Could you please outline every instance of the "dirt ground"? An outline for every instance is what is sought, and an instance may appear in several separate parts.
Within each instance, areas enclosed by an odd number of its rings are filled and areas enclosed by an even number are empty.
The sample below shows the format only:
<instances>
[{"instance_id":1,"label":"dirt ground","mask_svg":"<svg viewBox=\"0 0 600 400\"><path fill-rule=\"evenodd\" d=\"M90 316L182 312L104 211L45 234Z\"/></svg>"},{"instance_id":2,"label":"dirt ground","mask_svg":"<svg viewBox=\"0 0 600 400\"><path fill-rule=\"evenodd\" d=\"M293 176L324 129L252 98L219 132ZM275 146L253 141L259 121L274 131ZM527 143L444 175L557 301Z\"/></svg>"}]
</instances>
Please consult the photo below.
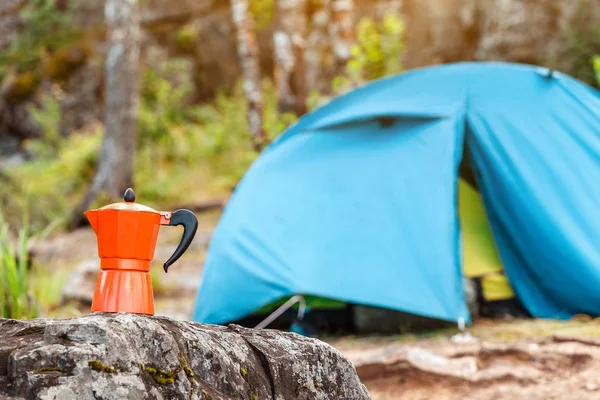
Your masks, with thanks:
<instances>
[{"instance_id":1,"label":"dirt ground","mask_svg":"<svg viewBox=\"0 0 600 400\"><path fill-rule=\"evenodd\" d=\"M515 321L479 321L467 331L475 340L459 342L452 339L456 332L448 331L433 333L421 338L408 335L389 337L345 338L328 341L353 362L362 381L368 388L374 400L548 400L552 399L587 400L600 399L600 322L583 318L565 322L541 320Z\"/></svg>"}]
</instances>

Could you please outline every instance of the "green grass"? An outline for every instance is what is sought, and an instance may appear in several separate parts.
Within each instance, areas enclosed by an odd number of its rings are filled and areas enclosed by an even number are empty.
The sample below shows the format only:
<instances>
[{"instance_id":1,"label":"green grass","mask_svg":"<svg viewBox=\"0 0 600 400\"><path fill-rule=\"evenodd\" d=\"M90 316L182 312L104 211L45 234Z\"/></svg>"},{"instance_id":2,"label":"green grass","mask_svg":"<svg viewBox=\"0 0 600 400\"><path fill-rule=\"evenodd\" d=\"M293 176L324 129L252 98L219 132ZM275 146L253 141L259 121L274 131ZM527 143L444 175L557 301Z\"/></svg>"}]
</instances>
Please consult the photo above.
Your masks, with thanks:
<instances>
[{"instance_id":1,"label":"green grass","mask_svg":"<svg viewBox=\"0 0 600 400\"><path fill-rule=\"evenodd\" d=\"M30 276L31 270L28 261L28 246L29 238L26 224L19 232L16 250L9 236L9 225L5 223L2 215L0 212L0 316L7 318L20 319L28 319L35 318L38 314L37 302L32 292Z\"/></svg>"},{"instance_id":2,"label":"green grass","mask_svg":"<svg viewBox=\"0 0 600 400\"><path fill-rule=\"evenodd\" d=\"M66 271L56 272L37 265L32 265L29 260L29 246L33 237L30 232L26 217L20 228L16 240L12 240L10 234L10 226L6 221L0 209L0 317L16 319L32 319L48 313L60 302L62 287L66 278ZM49 231L45 230L39 236L47 235Z\"/></svg>"},{"instance_id":3,"label":"green grass","mask_svg":"<svg viewBox=\"0 0 600 400\"><path fill-rule=\"evenodd\" d=\"M600 87L600 55L596 55L592 57L592 61L594 72L595 78L598 86Z\"/></svg>"},{"instance_id":4,"label":"green grass","mask_svg":"<svg viewBox=\"0 0 600 400\"><path fill-rule=\"evenodd\" d=\"M310 309L337 309L345 307L346 303L341 301L315 296L306 295L304 298L306 302L306 307ZM288 296L266 305L261 308L254 313L259 315L261 314L273 312L291 298L291 296ZM291 307L291 309L298 310L299 307L298 302Z\"/></svg>"}]
</instances>

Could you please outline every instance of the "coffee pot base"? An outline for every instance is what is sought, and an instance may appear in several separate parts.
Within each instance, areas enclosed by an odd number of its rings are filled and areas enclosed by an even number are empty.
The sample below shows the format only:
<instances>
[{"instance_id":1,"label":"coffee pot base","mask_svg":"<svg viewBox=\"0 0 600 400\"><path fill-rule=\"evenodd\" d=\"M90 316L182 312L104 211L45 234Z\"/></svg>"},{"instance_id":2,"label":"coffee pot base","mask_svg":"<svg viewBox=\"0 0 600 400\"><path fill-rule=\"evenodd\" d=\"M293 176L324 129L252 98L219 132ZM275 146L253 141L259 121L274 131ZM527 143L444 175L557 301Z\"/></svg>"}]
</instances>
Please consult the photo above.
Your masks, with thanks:
<instances>
[{"instance_id":1,"label":"coffee pot base","mask_svg":"<svg viewBox=\"0 0 600 400\"><path fill-rule=\"evenodd\" d=\"M154 315L154 302L151 278L149 272L125 270L102 270L99 275L97 281L91 308L91 312L120 312L150 315Z\"/></svg>"}]
</instances>

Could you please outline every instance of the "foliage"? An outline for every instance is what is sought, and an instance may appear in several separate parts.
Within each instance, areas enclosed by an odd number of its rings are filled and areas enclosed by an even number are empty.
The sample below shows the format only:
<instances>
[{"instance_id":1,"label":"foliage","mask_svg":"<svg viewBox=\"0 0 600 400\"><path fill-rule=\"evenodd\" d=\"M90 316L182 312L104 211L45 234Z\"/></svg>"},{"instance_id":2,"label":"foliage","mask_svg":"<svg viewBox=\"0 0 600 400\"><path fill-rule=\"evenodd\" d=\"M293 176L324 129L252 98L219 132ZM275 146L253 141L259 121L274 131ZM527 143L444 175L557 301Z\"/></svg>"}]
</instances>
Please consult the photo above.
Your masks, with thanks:
<instances>
[{"instance_id":1,"label":"foliage","mask_svg":"<svg viewBox=\"0 0 600 400\"><path fill-rule=\"evenodd\" d=\"M402 19L394 14L387 14L380 23L364 16L357 25L356 42L352 49L352 56L347 65L347 76L339 76L334 78L332 84L334 93L339 94L348 87L360 85L364 82L380 78L401 72L403 68L402 59L405 49L405 25Z\"/></svg>"},{"instance_id":2,"label":"foliage","mask_svg":"<svg viewBox=\"0 0 600 400\"><path fill-rule=\"evenodd\" d=\"M80 38L78 30L72 22L69 14L56 9L54 1L50 0L29 0L21 13L23 29L18 36L4 52L0 53L0 79L10 67L15 67L18 72L32 71L40 68L44 56L76 41Z\"/></svg>"},{"instance_id":3,"label":"foliage","mask_svg":"<svg viewBox=\"0 0 600 400\"><path fill-rule=\"evenodd\" d=\"M257 30L261 30L267 27L272 21L274 17L275 13L275 4L274 0L249 0L249 10L255 21L255 26Z\"/></svg>"},{"instance_id":4,"label":"foliage","mask_svg":"<svg viewBox=\"0 0 600 400\"><path fill-rule=\"evenodd\" d=\"M178 60L167 63L158 71L150 69L145 71L142 82L141 105L139 109L138 120L139 145L141 149L152 147L157 152L156 156L169 160L180 159L187 156L185 146L178 134L187 122L186 114L188 110L185 98L191 93L192 85L188 82L179 82L176 78L182 74L183 65Z\"/></svg>"},{"instance_id":5,"label":"foliage","mask_svg":"<svg viewBox=\"0 0 600 400\"><path fill-rule=\"evenodd\" d=\"M190 82L178 81L180 65L172 63L160 71L147 70L144 81L139 119L139 148L135 180L141 197L152 201L170 203L179 197L179 201L185 201L181 195L198 193L199 180L206 180L206 175L216 175L217 180L224 175L231 175L248 156L249 142L248 132L245 125L244 98L241 92L235 91L232 96L220 92L213 104L193 105L187 104L187 97L191 92L192 86ZM200 189L207 190L206 183ZM220 183L224 184L227 179L222 179Z\"/></svg>"},{"instance_id":6,"label":"foliage","mask_svg":"<svg viewBox=\"0 0 600 400\"><path fill-rule=\"evenodd\" d=\"M231 95L219 94L214 103L195 107L192 111L201 128L197 131L199 148L203 157L209 162L217 186L221 188L230 188L235 186L257 155L251 148L250 135L246 119L247 102L241 80L235 87ZM277 98L274 86L268 79L262 83L264 99L263 126L270 140L274 138L296 120L296 116L290 113L279 114L277 110Z\"/></svg>"},{"instance_id":7,"label":"foliage","mask_svg":"<svg viewBox=\"0 0 600 400\"><path fill-rule=\"evenodd\" d=\"M196 27L191 24L187 24L178 29L175 35L174 41L176 46L178 50L184 53L191 54L195 53L196 45L196 41L198 34Z\"/></svg>"},{"instance_id":8,"label":"foliage","mask_svg":"<svg viewBox=\"0 0 600 400\"><path fill-rule=\"evenodd\" d=\"M401 60L404 49L404 43L403 38L405 30L403 21L397 16L393 14L387 14L380 25L376 24L372 19L364 18L359 22L357 29L357 43L352 50L352 58L348 65L348 70L353 77L369 80L375 79L399 72L402 68L402 64Z\"/></svg>"},{"instance_id":9,"label":"foliage","mask_svg":"<svg viewBox=\"0 0 600 400\"><path fill-rule=\"evenodd\" d=\"M11 236L11 227L4 217L4 212L0 209L0 318L29 319L44 315L61 301L61 289L66 277L64 273L57 273L30 262L29 250L34 240L43 238L49 234L54 227L52 224L35 236L30 230L28 224L27 213L15 239Z\"/></svg>"},{"instance_id":10,"label":"foliage","mask_svg":"<svg viewBox=\"0 0 600 400\"><path fill-rule=\"evenodd\" d=\"M53 96L48 94L43 96L39 100L40 106L29 105L28 109L37 126L39 126L44 134L43 141L34 141L29 143L29 149L34 152L37 156L46 157L52 157L56 155L59 149L61 136L59 130L61 115L60 102Z\"/></svg>"},{"instance_id":11,"label":"foliage","mask_svg":"<svg viewBox=\"0 0 600 400\"><path fill-rule=\"evenodd\" d=\"M58 133L58 127L60 120L60 111L57 99L47 96L42 98L42 107L38 109L32 108L34 118L45 133L45 137L27 142L26 147L34 159L20 166L7 169L8 182L3 182L0 186L0 201L8 218L13 216L8 222L17 227L21 222L13 217L27 213L31 217L31 232L39 232L52 223L58 224L62 223L76 200L80 199L93 176L101 144L102 130L97 125L84 134L74 134L68 139L61 138Z\"/></svg>"},{"instance_id":12,"label":"foliage","mask_svg":"<svg viewBox=\"0 0 600 400\"><path fill-rule=\"evenodd\" d=\"M181 79L183 65L177 60L165 64L160 70L146 70L143 77L138 126L138 152L136 158L135 180L137 197L149 205L157 208L197 201L207 194L228 192L238 181L257 155L251 148L246 118L246 100L241 81L229 95L221 91L213 103L196 105L189 104L187 99L191 91L191 83ZM32 108L32 114L45 134L43 138L29 142L26 146L34 158L23 165L6 170L11 184L0 184L0 199L8 215L17 216L28 211L33 222L31 228L35 233L51 223L63 224L74 206L79 202L93 179L101 146L103 130L101 125L95 125L65 138L59 135L58 128L61 116L57 99L45 95L40 108ZM278 115L277 100L273 86L268 80L263 85L265 96L264 127L272 139L296 119L292 114ZM94 206L100 205L111 199L99 198ZM13 219L11 223L16 226L21 222Z\"/></svg>"},{"instance_id":13,"label":"foliage","mask_svg":"<svg viewBox=\"0 0 600 400\"><path fill-rule=\"evenodd\" d=\"M255 21L255 27L257 31L267 28L273 22L276 13L275 0L249 0L249 10ZM317 10L323 8L325 4L325 0L308 0L306 3L306 8L308 16L309 16Z\"/></svg>"},{"instance_id":14,"label":"foliage","mask_svg":"<svg viewBox=\"0 0 600 400\"><path fill-rule=\"evenodd\" d=\"M597 84L600 88L600 55L595 55L592 59L592 61L595 77Z\"/></svg>"},{"instance_id":15,"label":"foliage","mask_svg":"<svg viewBox=\"0 0 600 400\"><path fill-rule=\"evenodd\" d=\"M359 21L357 28L357 42L352 49L352 57L348 64L348 72L351 78L356 81L371 80L400 72L402 69L402 57L404 50L404 22L397 16L393 14L387 14L380 24L369 18L364 18Z\"/></svg>"},{"instance_id":16,"label":"foliage","mask_svg":"<svg viewBox=\"0 0 600 400\"><path fill-rule=\"evenodd\" d=\"M135 181L137 196L147 204L156 208L201 200L202 196L227 192L235 186L257 155L252 149L246 118L247 102L241 80L230 92L220 91L212 103L190 104L193 87L189 72L189 64L186 60L174 58L157 68L143 70L138 125L138 151L136 157ZM30 110L44 133L44 138L27 143L27 148L35 159L7 171L11 184L0 184L0 199L14 227L21 223L13 217L28 211L33 222L31 229L35 232L53 222L64 222L93 179L100 151L103 130L100 124L63 138L58 131L61 116L57 96L49 94L42 98L42 106ZM350 81L354 84L399 72L402 68L401 60L404 50L404 25L397 16L388 15L381 21L363 18L357 26L357 42L348 65L348 78L337 77L333 86L347 86ZM276 90L269 79L263 81L264 106L263 125L271 140L298 119L294 114L278 114ZM38 0L35 4L42 4L35 15L53 14L48 18L56 24L66 24L66 16L57 16L46 0ZM273 0L253 0L252 7L266 13ZM311 109L323 103L326 98L314 92L308 101ZM185 42L193 35L192 28L187 26L179 32L179 38ZM47 28L32 29L28 35L36 38ZM26 39L38 46L49 44L40 39ZM108 199L99 199L94 206L102 204Z\"/></svg>"},{"instance_id":17,"label":"foliage","mask_svg":"<svg viewBox=\"0 0 600 400\"><path fill-rule=\"evenodd\" d=\"M181 75L176 64L172 64L161 71L148 71L144 80L140 118L140 145L136 181L146 198L167 202L186 185L199 186L198 182L189 182L189 171L207 170L207 174L213 178L215 190L227 190L234 186L256 156L250 145L250 136L246 119L247 102L241 81L236 85L231 93L220 91L212 103L193 105L188 104L186 98L191 93L192 83L177 81ZM274 88L270 81L266 80L263 84L263 92L265 96L264 127L271 138L275 137L285 128L295 121L295 116L288 114L279 115L277 111L277 100ZM172 174L176 171L181 171L182 181L174 179Z\"/></svg>"},{"instance_id":18,"label":"foliage","mask_svg":"<svg viewBox=\"0 0 600 400\"><path fill-rule=\"evenodd\" d=\"M549 60L549 64L554 64L563 69L571 75L589 84L593 85L597 83L597 79L593 68L590 68L590 60L596 54L600 54L600 26L594 22L594 14L592 7L597 7L593 1L589 0L582 0L577 3L577 8L572 19L564 29L564 34L566 38L565 50L556 61Z\"/></svg>"},{"instance_id":19,"label":"foliage","mask_svg":"<svg viewBox=\"0 0 600 400\"><path fill-rule=\"evenodd\" d=\"M19 319L29 319L34 318L38 315L38 311L36 301L31 290L31 267L28 262L28 231L26 225L20 230L18 238L17 249L15 250L9 236L9 226L5 221L0 212L0 317Z\"/></svg>"}]
</instances>

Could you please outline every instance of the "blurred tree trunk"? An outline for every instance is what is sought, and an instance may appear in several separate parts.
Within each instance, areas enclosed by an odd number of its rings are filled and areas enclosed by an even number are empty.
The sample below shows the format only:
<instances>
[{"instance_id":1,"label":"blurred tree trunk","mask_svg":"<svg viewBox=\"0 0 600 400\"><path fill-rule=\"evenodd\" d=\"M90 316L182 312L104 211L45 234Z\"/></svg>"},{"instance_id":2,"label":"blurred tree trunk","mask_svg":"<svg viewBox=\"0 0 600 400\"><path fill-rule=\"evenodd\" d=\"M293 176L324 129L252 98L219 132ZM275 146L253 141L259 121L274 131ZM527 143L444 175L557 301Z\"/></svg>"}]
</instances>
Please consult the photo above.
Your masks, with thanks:
<instances>
[{"instance_id":1,"label":"blurred tree trunk","mask_svg":"<svg viewBox=\"0 0 600 400\"><path fill-rule=\"evenodd\" d=\"M274 33L275 65L275 80L279 98L279 106L280 112L294 112L299 116L306 112L306 102L308 95L304 50L306 45L307 23L307 0L276 0L276 27Z\"/></svg>"},{"instance_id":2,"label":"blurred tree trunk","mask_svg":"<svg viewBox=\"0 0 600 400\"><path fill-rule=\"evenodd\" d=\"M248 112L247 117L254 149L259 151L266 145L267 137L262 125L263 99L260 82L260 70L258 46L254 26L254 20L248 9L248 0L231 0L232 15L237 37L237 41L238 55L241 66L244 82L244 88L248 101Z\"/></svg>"},{"instance_id":3,"label":"blurred tree trunk","mask_svg":"<svg viewBox=\"0 0 600 400\"><path fill-rule=\"evenodd\" d=\"M329 90L327 86L322 87L322 75L324 60L324 55L328 47L327 33L330 16L329 0L323 0L319 3L320 7L315 10L311 17L310 25L305 55L306 67L306 79L308 91L316 91L320 93Z\"/></svg>"},{"instance_id":4,"label":"blurred tree trunk","mask_svg":"<svg viewBox=\"0 0 600 400\"><path fill-rule=\"evenodd\" d=\"M331 0L331 17L329 23L329 34L335 60L335 73L345 75L345 69L347 63L351 57L351 51L354 40L354 32L353 19L354 5L353 0Z\"/></svg>"},{"instance_id":5,"label":"blurred tree trunk","mask_svg":"<svg viewBox=\"0 0 600 400\"><path fill-rule=\"evenodd\" d=\"M105 7L105 16L108 33L108 51L105 64L106 77L105 82L105 108L103 145L95 178L84 200L76 212L80 215L90 205L100 192L104 190L110 196L114 198L121 197L126 189L133 185L133 181L137 136L137 122L139 99L138 65L140 46L140 18L137 0L107 0Z\"/></svg>"},{"instance_id":6,"label":"blurred tree trunk","mask_svg":"<svg viewBox=\"0 0 600 400\"><path fill-rule=\"evenodd\" d=\"M137 128L137 120L139 101L138 67L140 39L139 14L137 0L108 0L105 7L105 17L109 32L109 45L106 63L106 81L105 85L106 101L106 108L104 121L105 133L102 152L96 180L101 187L112 197L120 197L128 187L132 185L136 150Z\"/></svg>"}]
</instances>

